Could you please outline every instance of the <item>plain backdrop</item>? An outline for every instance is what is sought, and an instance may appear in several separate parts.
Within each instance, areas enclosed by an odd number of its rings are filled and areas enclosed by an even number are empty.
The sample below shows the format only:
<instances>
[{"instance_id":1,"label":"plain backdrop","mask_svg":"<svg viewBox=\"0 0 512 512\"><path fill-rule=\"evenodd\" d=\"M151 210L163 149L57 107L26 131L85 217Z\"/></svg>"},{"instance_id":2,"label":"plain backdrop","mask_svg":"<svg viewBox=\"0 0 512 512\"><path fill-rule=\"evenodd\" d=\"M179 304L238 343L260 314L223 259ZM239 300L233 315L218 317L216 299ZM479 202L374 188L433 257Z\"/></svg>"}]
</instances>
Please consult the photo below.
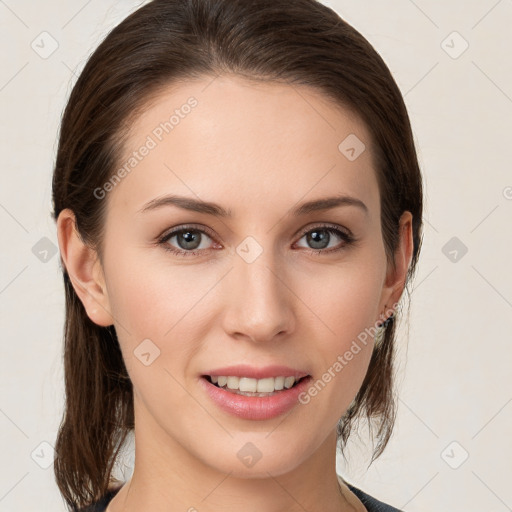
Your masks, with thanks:
<instances>
[{"instance_id":1,"label":"plain backdrop","mask_svg":"<svg viewBox=\"0 0 512 512\"><path fill-rule=\"evenodd\" d=\"M410 319L401 325L399 340L398 414L395 432L384 454L368 468L370 455L364 435L350 446L348 462L338 457L338 471L350 482L386 502L410 512L500 512L512 509L511 465L512 455L511 427L512 411L511 361L512 279L510 268L512 253L512 30L512 0L452 0L446 3L433 0L332 0L325 1L372 43L387 63L404 95L411 119L425 183L424 242L416 279L412 285ZM56 230L50 215L51 181L60 116L72 86L88 57L110 29L142 3L136 1L90 0L58 1L0 0L1 65L0 69L1 143L0 221L2 244L0 265L1 383L0 420L0 512L65 511L64 505L53 479L52 451L63 408L62 331L64 316L63 286L58 262Z\"/></svg>"}]
</instances>

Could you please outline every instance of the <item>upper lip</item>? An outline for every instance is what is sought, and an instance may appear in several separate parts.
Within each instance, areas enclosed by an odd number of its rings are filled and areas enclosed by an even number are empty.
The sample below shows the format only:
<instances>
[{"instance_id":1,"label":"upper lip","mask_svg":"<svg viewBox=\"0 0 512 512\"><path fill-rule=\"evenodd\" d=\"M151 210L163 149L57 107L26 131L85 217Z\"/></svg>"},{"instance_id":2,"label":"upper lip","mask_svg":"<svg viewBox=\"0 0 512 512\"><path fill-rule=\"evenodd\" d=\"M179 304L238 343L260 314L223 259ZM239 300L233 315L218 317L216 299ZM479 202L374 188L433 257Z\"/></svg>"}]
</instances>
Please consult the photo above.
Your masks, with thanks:
<instances>
[{"instance_id":1,"label":"upper lip","mask_svg":"<svg viewBox=\"0 0 512 512\"><path fill-rule=\"evenodd\" d=\"M273 365L262 367L255 367L244 364L240 365L218 368L211 370L203 375L216 376L231 376L246 377L258 379L283 376L293 376L296 380L309 375L307 372L281 365Z\"/></svg>"}]
</instances>

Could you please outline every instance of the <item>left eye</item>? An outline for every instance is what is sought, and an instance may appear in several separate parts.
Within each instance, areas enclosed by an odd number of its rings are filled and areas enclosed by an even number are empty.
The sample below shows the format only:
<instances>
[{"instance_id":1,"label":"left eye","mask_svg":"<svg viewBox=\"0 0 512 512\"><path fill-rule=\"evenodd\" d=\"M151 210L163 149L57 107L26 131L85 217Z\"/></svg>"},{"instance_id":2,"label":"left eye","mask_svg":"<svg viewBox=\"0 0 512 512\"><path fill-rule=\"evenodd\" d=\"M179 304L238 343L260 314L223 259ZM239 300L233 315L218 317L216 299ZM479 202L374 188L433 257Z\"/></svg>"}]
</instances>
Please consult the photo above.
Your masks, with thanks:
<instances>
[{"instance_id":1,"label":"left eye","mask_svg":"<svg viewBox=\"0 0 512 512\"><path fill-rule=\"evenodd\" d=\"M204 245L203 236L211 240L213 238L202 229L182 227L165 235L158 241L166 250L178 255L185 256L195 255L208 249L208 244ZM320 226L304 232L299 240L305 238L310 247L306 247L307 251L315 254L328 253L341 250L352 243L354 239L350 234L331 226ZM330 248L329 246L334 234L334 237L342 240L341 247ZM177 247L169 242L176 237Z\"/></svg>"},{"instance_id":2,"label":"left eye","mask_svg":"<svg viewBox=\"0 0 512 512\"><path fill-rule=\"evenodd\" d=\"M308 243L313 245L309 248L312 249L316 252L331 252L322 250L329 248L329 244L332 240L333 236L338 238L345 242L340 249L345 245L350 243L352 240L348 234L336 228L330 227L318 227L305 232L301 238L301 239L305 237Z\"/></svg>"}]
</instances>

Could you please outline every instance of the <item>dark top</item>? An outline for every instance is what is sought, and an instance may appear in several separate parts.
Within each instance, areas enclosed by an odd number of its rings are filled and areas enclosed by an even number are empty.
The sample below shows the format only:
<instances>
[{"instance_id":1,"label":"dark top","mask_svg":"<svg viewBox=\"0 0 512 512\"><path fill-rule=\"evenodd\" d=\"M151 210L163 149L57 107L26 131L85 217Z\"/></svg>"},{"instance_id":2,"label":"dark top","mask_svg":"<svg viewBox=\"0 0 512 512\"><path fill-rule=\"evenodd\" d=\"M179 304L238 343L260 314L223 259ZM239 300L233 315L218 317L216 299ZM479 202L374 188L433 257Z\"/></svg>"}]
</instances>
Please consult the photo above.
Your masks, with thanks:
<instances>
[{"instance_id":1,"label":"dark top","mask_svg":"<svg viewBox=\"0 0 512 512\"><path fill-rule=\"evenodd\" d=\"M349 488L360 500L364 505L368 512L403 512L396 508L384 503L369 495L357 488L346 482L346 483ZM122 487L120 486L109 491L99 500L88 507L84 508L79 512L105 512L107 506L120 489Z\"/></svg>"}]
</instances>

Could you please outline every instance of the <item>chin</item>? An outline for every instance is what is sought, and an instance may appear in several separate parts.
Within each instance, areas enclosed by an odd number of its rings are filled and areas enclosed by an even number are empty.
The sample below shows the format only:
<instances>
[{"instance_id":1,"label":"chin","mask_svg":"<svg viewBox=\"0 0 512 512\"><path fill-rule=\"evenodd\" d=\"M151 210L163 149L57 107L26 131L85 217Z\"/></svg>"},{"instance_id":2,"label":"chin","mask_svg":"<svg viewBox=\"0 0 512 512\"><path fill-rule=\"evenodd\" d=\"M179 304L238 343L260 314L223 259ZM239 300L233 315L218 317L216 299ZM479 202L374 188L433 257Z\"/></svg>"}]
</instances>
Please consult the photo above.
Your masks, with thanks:
<instances>
[{"instance_id":1,"label":"chin","mask_svg":"<svg viewBox=\"0 0 512 512\"><path fill-rule=\"evenodd\" d=\"M281 437L275 433L270 434L266 432L252 433L240 433L224 445L218 445L214 454L210 453L205 459L203 451L203 458L206 463L216 470L225 473L230 473L232 477L244 479L253 478L261 479L270 477L268 475L277 476L291 472L301 464L306 457L303 443L289 443L293 436L288 432L281 432ZM285 443L283 437L287 438Z\"/></svg>"}]
</instances>

